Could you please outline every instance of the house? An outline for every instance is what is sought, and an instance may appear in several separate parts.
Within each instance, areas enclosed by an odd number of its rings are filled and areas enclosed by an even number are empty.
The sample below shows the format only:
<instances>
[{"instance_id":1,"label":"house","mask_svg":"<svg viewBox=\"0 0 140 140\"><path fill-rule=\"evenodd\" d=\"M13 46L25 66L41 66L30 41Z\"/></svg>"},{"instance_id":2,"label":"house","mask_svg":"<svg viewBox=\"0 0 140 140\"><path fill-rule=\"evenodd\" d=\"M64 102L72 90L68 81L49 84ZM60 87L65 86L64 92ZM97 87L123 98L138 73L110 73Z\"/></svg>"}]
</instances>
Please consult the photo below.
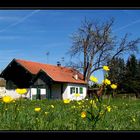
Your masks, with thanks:
<instances>
[{"instance_id":1,"label":"house","mask_svg":"<svg viewBox=\"0 0 140 140\"><path fill-rule=\"evenodd\" d=\"M46 98L51 99L66 99L68 98L73 100L78 97L78 100L83 99L86 97L87 89L87 84L88 83L83 80L83 75L78 71L74 69L66 67L62 67L60 64L55 66L56 65L45 64L18 59L13 59L8 65L2 72L0 76L6 80L6 91L7 95L9 95L15 98L18 98L19 96L15 91L16 88L24 88L28 89L28 90L27 94L23 95L27 98L34 99L42 99ZM74 94L79 92L80 96L75 98Z\"/></svg>"}]
</instances>

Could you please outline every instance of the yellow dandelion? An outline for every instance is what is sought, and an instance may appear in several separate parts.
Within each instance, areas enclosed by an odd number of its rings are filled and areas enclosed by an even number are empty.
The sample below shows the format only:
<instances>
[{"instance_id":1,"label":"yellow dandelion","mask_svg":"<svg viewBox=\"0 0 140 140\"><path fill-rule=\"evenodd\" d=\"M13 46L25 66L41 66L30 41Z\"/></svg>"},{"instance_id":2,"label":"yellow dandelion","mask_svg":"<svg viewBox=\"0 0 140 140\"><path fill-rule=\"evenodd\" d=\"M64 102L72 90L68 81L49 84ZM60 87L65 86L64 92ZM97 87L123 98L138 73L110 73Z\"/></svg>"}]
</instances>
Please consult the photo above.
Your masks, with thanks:
<instances>
[{"instance_id":1,"label":"yellow dandelion","mask_svg":"<svg viewBox=\"0 0 140 140\"><path fill-rule=\"evenodd\" d=\"M10 103L13 99L13 98L9 96L5 96L2 98L3 102L8 103Z\"/></svg>"},{"instance_id":2,"label":"yellow dandelion","mask_svg":"<svg viewBox=\"0 0 140 140\"><path fill-rule=\"evenodd\" d=\"M70 103L70 99L65 99L62 101L66 104Z\"/></svg>"},{"instance_id":3,"label":"yellow dandelion","mask_svg":"<svg viewBox=\"0 0 140 140\"><path fill-rule=\"evenodd\" d=\"M54 105L51 105L51 108L54 108Z\"/></svg>"},{"instance_id":4,"label":"yellow dandelion","mask_svg":"<svg viewBox=\"0 0 140 140\"><path fill-rule=\"evenodd\" d=\"M108 71L110 70L108 66L103 66L103 70Z\"/></svg>"},{"instance_id":5,"label":"yellow dandelion","mask_svg":"<svg viewBox=\"0 0 140 140\"><path fill-rule=\"evenodd\" d=\"M42 108L38 107L33 110L36 112L40 112L42 110L40 109Z\"/></svg>"},{"instance_id":6,"label":"yellow dandelion","mask_svg":"<svg viewBox=\"0 0 140 140\"><path fill-rule=\"evenodd\" d=\"M107 84L105 85L110 85L111 83L112 82L108 79L104 79L106 80L103 80L103 83Z\"/></svg>"},{"instance_id":7,"label":"yellow dandelion","mask_svg":"<svg viewBox=\"0 0 140 140\"><path fill-rule=\"evenodd\" d=\"M108 107L106 108L109 113L111 111L111 107L110 106L106 106Z\"/></svg>"},{"instance_id":8,"label":"yellow dandelion","mask_svg":"<svg viewBox=\"0 0 140 140\"><path fill-rule=\"evenodd\" d=\"M24 88L22 89L17 88L16 91L18 94L22 94L21 95L26 93L27 91L28 90Z\"/></svg>"},{"instance_id":9,"label":"yellow dandelion","mask_svg":"<svg viewBox=\"0 0 140 140\"><path fill-rule=\"evenodd\" d=\"M85 118L86 116L86 112L84 111L82 112L81 113L81 118Z\"/></svg>"},{"instance_id":10,"label":"yellow dandelion","mask_svg":"<svg viewBox=\"0 0 140 140\"><path fill-rule=\"evenodd\" d=\"M111 88L114 89L118 88L117 87L117 85L115 84L111 84Z\"/></svg>"},{"instance_id":11,"label":"yellow dandelion","mask_svg":"<svg viewBox=\"0 0 140 140\"><path fill-rule=\"evenodd\" d=\"M90 76L90 80L93 82L97 83L98 81L98 79L96 77L92 76Z\"/></svg>"}]
</instances>

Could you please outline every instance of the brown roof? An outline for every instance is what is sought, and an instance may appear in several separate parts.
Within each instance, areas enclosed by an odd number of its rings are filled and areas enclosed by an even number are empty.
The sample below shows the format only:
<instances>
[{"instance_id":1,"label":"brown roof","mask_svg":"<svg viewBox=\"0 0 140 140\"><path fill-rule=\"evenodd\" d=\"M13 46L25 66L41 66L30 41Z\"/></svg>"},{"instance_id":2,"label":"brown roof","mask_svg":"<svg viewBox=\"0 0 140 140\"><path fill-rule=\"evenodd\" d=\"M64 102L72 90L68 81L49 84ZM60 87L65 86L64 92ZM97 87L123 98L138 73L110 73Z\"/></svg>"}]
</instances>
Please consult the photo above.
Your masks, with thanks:
<instances>
[{"instance_id":1,"label":"brown roof","mask_svg":"<svg viewBox=\"0 0 140 140\"><path fill-rule=\"evenodd\" d=\"M83 79L83 75L77 71L71 68L59 66L52 65L48 64L44 64L36 62L27 61L25 60L15 59L17 63L19 63L21 65L31 73L33 74L37 74L40 70L42 70L55 81L61 82L76 83L82 84L86 84L86 83ZM74 76L77 72L78 76L78 78L77 81L74 77Z\"/></svg>"}]
</instances>

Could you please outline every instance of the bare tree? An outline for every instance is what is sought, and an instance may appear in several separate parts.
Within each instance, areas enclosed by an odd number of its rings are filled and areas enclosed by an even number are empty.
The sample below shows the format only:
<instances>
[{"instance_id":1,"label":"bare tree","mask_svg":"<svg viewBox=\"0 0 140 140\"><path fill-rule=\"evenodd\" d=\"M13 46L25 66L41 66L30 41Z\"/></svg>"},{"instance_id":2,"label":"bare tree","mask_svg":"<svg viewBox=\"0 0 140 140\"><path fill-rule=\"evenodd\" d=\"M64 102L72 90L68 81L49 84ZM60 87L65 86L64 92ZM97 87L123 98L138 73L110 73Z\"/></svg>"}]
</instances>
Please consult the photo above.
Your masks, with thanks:
<instances>
[{"instance_id":1,"label":"bare tree","mask_svg":"<svg viewBox=\"0 0 140 140\"><path fill-rule=\"evenodd\" d=\"M82 21L82 26L79 28L77 32L72 35L72 39L73 43L72 46L68 52L71 56L71 57L75 57L77 54L80 58L82 56L83 59L82 64L80 63L79 69L82 66L83 71L84 79L85 80L89 81L89 78L92 73L102 68L102 65L109 63L109 61L122 54L126 53L130 51L137 51L137 46L140 42L140 38L130 41L128 41L128 34L127 34L119 41L117 40L115 35L112 34L112 28L114 21L114 19L112 18L105 22L100 23L98 22L87 20L86 17L83 23ZM78 64L77 67L78 69Z\"/></svg>"}]
</instances>

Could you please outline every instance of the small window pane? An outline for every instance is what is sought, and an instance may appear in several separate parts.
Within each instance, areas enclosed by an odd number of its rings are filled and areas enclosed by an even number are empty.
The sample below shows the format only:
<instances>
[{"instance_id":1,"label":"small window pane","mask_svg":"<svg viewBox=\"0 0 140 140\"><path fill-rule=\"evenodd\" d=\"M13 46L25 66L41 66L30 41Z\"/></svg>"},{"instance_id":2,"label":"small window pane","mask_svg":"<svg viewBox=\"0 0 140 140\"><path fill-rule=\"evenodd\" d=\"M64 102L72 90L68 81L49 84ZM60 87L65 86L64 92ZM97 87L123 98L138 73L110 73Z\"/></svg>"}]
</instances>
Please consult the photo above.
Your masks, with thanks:
<instances>
[{"instance_id":1,"label":"small window pane","mask_svg":"<svg viewBox=\"0 0 140 140\"><path fill-rule=\"evenodd\" d=\"M76 93L80 93L78 91L78 88L76 88Z\"/></svg>"},{"instance_id":2,"label":"small window pane","mask_svg":"<svg viewBox=\"0 0 140 140\"><path fill-rule=\"evenodd\" d=\"M83 89L84 88L80 87L80 94L83 94Z\"/></svg>"},{"instance_id":3,"label":"small window pane","mask_svg":"<svg viewBox=\"0 0 140 140\"><path fill-rule=\"evenodd\" d=\"M70 89L70 94L71 94L75 93L75 89L76 88L72 87Z\"/></svg>"}]
</instances>

